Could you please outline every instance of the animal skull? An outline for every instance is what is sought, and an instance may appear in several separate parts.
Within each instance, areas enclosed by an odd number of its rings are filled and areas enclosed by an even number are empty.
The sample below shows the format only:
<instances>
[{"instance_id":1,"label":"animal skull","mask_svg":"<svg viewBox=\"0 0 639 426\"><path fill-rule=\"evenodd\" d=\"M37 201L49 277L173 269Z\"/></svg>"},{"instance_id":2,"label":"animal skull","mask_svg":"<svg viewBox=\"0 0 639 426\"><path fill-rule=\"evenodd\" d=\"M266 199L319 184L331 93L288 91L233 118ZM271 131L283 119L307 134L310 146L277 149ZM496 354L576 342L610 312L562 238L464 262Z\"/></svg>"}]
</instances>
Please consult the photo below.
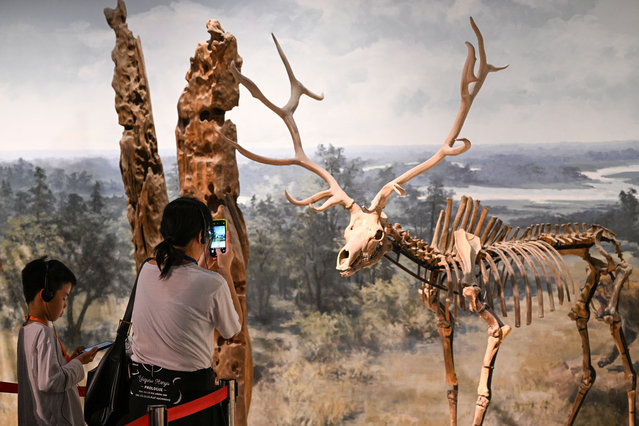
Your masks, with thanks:
<instances>
[{"instance_id":1,"label":"animal skull","mask_svg":"<svg viewBox=\"0 0 639 426\"><path fill-rule=\"evenodd\" d=\"M350 222L344 232L345 244L340 250L337 257L336 269L340 271L341 276L346 277L350 276L358 271L374 264L380 260L386 252L391 251L391 243L386 236L384 229L387 223L387 216L382 212L375 211L371 212L364 211L357 204L353 204L351 211L351 217Z\"/></svg>"}]
</instances>

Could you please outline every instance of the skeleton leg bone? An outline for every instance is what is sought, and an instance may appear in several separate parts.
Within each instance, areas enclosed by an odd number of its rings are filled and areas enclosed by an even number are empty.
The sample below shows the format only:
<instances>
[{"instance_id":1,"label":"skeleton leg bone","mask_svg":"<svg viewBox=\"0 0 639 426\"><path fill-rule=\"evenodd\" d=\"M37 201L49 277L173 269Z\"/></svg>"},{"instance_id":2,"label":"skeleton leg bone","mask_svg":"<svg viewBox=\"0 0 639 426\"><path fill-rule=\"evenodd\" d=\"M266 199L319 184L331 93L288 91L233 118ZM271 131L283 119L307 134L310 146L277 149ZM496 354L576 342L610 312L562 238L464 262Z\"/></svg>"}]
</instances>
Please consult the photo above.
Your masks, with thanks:
<instances>
[{"instance_id":1,"label":"skeleton leg bone","mask_svg":"<svg viewBox=\"0 0 639 426\"><path fill-rule=\"evenodd\" d=\"M612 284L613 290L612 296L610 298L608 305L604 311L603 316L604 320L610 324L614 321L614 318L617 314L618 310L619 298L623 284L626 283L629 277L632 272L632 268L626 261L622 260L615 268L615 278Z\"/></svg>"},{"instance_id":2,"label":"skeleton leg bone","mask_svg":"<svg viewBox=\"0 0 639 426\"><path fill-rule=\"evenodd\" d=\"M503 324L499 318L489 309L485 303L481 303L480 296L480 289L476 286L472 286L464 288L464 296L467 300L469 304L489 326L488 331L489 336L486 351L483 360L482 370L480 374L480 378L477 390L478 396L476 404L473 425L476 426L482 425L486 411L490 402L491 394L491 384L493 371L497 353L501 344L505 338L511 331L511 327Z\"/></svg>"},{"instance_id":3,"label":"skeleton leg bone","mask_svg":"<svg viewBox=\"0 0 639 426\"><path fill-rule=\"evenodd\" d=\"M593 384L596 378L596 373L592 365L588 330L587 325L590 315L589 305L599 280L599 274L592 262L588 262L590 267L590 271L588 277L580 295L579 300L572 308L569 317L575 321L582 341L582 353L583 357L582 366L582 379L569 416L565 424L569 426L573 424L586 396Z\"/></svg>"},{"instance_id":4,"label":"skeleton leg bone","mask_svg":"<svg viewBox=\"0 0 639 426\"><path fill-rule=\"evenodd\" d=\"M627 390L629 425L634 426L636 414L636 376L629 353L628 344L622 326L622 321L619 311L619 299L622 287L627 281L633 269L625 260L621 259L619 263L615 264L612 258L603 248L597 239L596 246L598 251L608 260L607 265L603 262L594 262L592 267L598 270L597 281L598 287L594 293L599 293L599 298L604 304L607 299L607 305L602 307L601 318L609 324L611 333L615 344L615 350L607 357L599 361L598 365L602 367L614 361L617 355L621 355L627 386ZM632 340L637 337L634 330L628 330ZM620 250L617 242L613 242L617 247L618 255ZM587 262L596 260L586 258Z\"/></svg>"},{"instance_id":5,"label":"skeleton leg bone","mask_svg":"<svg viewBox=\"0 0 639 426\"><path fill-rule=\"evenodd\" d=\"M613 332L613 344L607 354L601 357L597 363L600 368L603 368L611 364L618 358L619 354L618 350L617 345L614 341L615 337ZM623 331L625 342L629 345L637 339L638 335L637 331L630 327L629 327L627 323L622 322L621 327ZM611 332L612 334L612 327Z\"/></svg>"},{"instance_id":6,"label":"skeleton leg bone","mask_svg":"<svg viewBox=\"0 0 639 426\"><path fill-rule=\"evenodd\" d=\"M625 378L628 383L627 393L628 401L629 425L635 426L636 398L636 375L630 358L628 346L622 327L621 317L618 310L619 296L622 286L628 279L633 268L623 260L615 268L616 273L613 283L613 293L608 305L604 312L603 318L610 326L610 330L618 352L620 354L624 369Z\"/></svg>"},{"instance_id":7,"label":"skeleton leg bone","mask_svg":"<svg viewBox=\"0 0 639 426\"><path fill-rule=\"evenodd\" d=\"M467 302L470 310L478 313L480 317L488 324L488 341L477 391L478 397L476 404L473 425L482 425L491 397L491 382L494 365L499 347L511 330L510 326L504 325L501 321L488 307L481 299L481 289L477 284L473 273L477 255L481 249L481 245L477 236L468 233L461 229L454 232L456 252L463 271L463 295Z\"/></svg>"},{"instance_id":8,"label":"skeleton leg bone","mask_svg":"<svg viewBox=\"0 0 639 426\"><path fill-rule=\"evenodd\" d=\"M441 339L443 350L446 374L446 383L451 387L447 392L447 398L449 403L450 419L450 426L457 426L457 411L458 389L458 380L455 372L453 350L454 326L451 321L446 321L444 317L438 313L439 321L438 319L437 330Z\"/></svg>"},{"instance_id":9,"label":"skeleton leg bone","mask_svg":"<svg viewBox=\"0 0 639 426\"><path fill-rule=\"evenodd\" d=\"M449 403L450 421L450 426L457 426L457 420L458 382L454 365L453 343L454 335L454 319L451 315L447 315L445 307L435 296L436 292L432 287L427 286L421 291L423 303L438 316L437 329L441 339L444 357L446 376L446 383L451 387L447 392L447 398Z\"/></svg>"},{"instance_id":10,"label":"skeleton leg bone","mask_svg":"<svg viewBox=\"0 0 639 426\"><path fill-rule=\"evenodd\" d=\"M623 363L625 378L628 383L629 387L627 391L628 402L629 424L631 426L635 426L636 406L636 387L637 377L630 358L628 346L625 338L621 324L621 319L617 314L617 319L610 323L610 330Z\"/></svg>"}]
</instances>

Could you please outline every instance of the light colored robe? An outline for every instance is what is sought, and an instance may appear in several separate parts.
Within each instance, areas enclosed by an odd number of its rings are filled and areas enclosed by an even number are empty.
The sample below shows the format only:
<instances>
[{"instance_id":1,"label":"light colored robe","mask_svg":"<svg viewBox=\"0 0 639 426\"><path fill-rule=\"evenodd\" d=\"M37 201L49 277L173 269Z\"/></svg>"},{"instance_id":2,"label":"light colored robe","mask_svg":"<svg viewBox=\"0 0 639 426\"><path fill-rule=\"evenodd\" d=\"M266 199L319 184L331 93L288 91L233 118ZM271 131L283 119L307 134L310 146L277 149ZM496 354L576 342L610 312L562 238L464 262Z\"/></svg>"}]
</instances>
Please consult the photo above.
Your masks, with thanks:
<instances>
[{"instance_id":1,"label":"light colored robe","mask_svg":"<svg viewBox=\"0 0 639 426\"><path fill-rule=\"evenodd\" d=\"M17 349L18 395L18 425L84 425L83 411L77 388L77 384L84 378L85 373L81 362L77 358L67 362L53 330L41 323L34 322L20 328Z\"/></svg>"}]
</instances>

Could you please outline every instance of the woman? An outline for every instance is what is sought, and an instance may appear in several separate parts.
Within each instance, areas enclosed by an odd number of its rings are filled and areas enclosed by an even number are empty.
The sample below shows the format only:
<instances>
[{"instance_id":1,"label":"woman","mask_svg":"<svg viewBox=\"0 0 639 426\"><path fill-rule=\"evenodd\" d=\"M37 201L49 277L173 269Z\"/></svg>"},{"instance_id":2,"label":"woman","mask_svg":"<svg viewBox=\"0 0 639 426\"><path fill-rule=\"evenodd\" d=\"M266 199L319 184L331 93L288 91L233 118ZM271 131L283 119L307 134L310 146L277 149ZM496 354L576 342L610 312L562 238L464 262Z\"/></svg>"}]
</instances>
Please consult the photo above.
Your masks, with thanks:
<instances>
[{"instance_id":1,"label":"woman","mask_svg":"<svg viewBox=\"0 0 639 426\"><path fill-rule=\"evenodd\" d=\"M230 271L234 251L227 240L227 252L211 256L208 249L209 229L212 223L211 213L203 203L193 198L181 197L169 203L164 210L160 230L164 239L155 249L155 258L144 264L140 271L132 315L131 366L131 391L128 421L145 414L147 405L163 404L170 407L201 397L213 391L215 375L211 367L215 328L225 338L230 338L240 331L243 316ZM170 424L212 424L223 415L218 406ZM217 260L219 273L208 270Z\"/></svg>"}]
</instances>

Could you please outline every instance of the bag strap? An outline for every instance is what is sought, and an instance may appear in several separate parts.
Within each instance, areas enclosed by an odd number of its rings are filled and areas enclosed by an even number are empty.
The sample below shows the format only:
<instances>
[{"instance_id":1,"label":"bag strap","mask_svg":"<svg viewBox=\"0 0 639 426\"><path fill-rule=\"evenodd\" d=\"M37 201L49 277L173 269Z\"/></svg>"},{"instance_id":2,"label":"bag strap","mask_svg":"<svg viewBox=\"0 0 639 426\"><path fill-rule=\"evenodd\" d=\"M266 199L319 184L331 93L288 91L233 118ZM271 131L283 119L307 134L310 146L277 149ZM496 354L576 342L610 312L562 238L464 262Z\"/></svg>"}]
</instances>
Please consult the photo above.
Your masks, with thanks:
<instances>
[{"instance_id":1,"label":"bag strap","mask_svg":"<svg viewBox=\"0 0 639 426\"><path fill-rule=\"evenodd\" d=\"M143 267L147 262L153 259L151 256L143 261L139 268L137 273L135 282L133 287L131 293L124 316L120 321L117 332L119 336L122 332L126 338L127 334L128 335L131 323L132 312L135 298L137 285L140 274Z\"/></svg>"}]
</instances>

